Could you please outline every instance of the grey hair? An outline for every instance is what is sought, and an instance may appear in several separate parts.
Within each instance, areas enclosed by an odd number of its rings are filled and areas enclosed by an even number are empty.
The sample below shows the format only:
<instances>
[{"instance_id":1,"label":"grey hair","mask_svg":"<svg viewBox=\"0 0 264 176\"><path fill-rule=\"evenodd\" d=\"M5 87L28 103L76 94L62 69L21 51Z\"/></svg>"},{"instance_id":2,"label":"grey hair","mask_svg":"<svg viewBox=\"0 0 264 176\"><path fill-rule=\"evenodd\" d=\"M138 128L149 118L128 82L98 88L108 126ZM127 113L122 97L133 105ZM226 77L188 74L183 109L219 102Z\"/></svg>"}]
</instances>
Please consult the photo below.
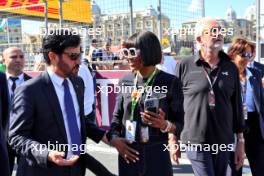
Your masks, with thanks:
<instances>
[{"instance_id":1,"label":"grey hair","mask_svg":"<svg viewBox=\"0 0 264 176\"><path fill-rule=\"evenodd\" d=\"M196 42L197 40L196 41L197 37L199 37L203 35L204 28L205 29L206 29L209 23L214 22L216 22L216 19L214 18L210 18L206 17L204 18L200 18L197 22L195 26L195 38ZM198 41L197 44L196 46L199 51L201 48L200 44L199 43Z\"/></svg>"},{"instance_id":2,"label":"grey hair","mask_svg":"<svg viewBox=\"0 0 264 176\"><path fill-rule=\"evenodd\" d=\"M200 36L202 36L203 30L207 27L209 23L214 22L216 22L216 19L212 18L209 18L205 17L207 18L202 18L197 21L195 28L195 39Z\"/></svg>"}]
</instances>

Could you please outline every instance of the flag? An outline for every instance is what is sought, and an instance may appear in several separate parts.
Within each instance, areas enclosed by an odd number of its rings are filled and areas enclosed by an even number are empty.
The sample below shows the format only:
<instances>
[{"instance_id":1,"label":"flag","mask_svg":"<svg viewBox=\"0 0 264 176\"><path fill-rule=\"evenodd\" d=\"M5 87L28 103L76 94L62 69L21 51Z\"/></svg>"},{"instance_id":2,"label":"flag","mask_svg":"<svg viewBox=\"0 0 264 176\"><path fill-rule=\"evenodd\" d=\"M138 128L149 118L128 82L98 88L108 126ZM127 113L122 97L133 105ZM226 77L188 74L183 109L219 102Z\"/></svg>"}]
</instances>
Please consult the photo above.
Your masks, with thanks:
<instances>
[{"instance_id":1,"label":"flag","mask_svg":"<svg viewBox=\"0 0 264 176\"><path fill-rule=\"evenodd\" d=\"M0 32L6 32L7 30L7 18L6 18L2 19L2 20L0 24Z\"/></svg>"}]
</instances>

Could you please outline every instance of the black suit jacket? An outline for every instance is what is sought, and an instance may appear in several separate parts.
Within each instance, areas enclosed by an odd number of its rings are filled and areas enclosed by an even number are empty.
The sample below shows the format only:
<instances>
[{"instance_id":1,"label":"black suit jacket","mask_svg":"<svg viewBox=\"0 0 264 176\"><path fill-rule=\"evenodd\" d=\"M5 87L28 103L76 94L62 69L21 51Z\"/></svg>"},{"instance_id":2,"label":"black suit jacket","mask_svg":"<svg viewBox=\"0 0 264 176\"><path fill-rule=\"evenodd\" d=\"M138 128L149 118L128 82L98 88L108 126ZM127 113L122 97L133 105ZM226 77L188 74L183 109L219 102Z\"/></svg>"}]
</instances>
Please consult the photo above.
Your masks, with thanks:
<instances>
[{"instance_id":1,"label":"black suit jacket","mask_svg":"<svg viewBox=\"0 0 264 176\"><path fill-rule=\"evenodd\" d=\"M48 149L44 148L41 150L37 150L35 146L39 147L38 149L45 144L68 144L62 113L57 95L54 87L47 72L43 72L41 75L26 82L16 89L14 100L14 106L11 113L11 117L9 135L9 142L11 146L21 157L18 168L17 173L18 176L34 176L36 175L41 176L54 175L58 176L71 175L85 175L85 168L82 154L77 163L70 167L60 167L47 160L48 153ZM100 130L93 124L89 123L84 117L83 99L84 89L84 85L82 79L78 77L72 77L71 81L74 87L77 97L80 110L80 117L81 129L82 143L85 144L86 136L92 138L95 142L99 142L102 138L104 134L104 131Z\"/></svg>"},{"instance_id":2,"label":"black suit jacket","mask_svg":"<svg viewBox=\"0 0 264 176\"><path fill-rule=\"evenodd\" d=\"M2 176L9 176L9 166L7 150L6 145L6 137L4 131L5 127L6 128L8 117L8 98L7 85L6 78L5 74L1 73L0 74L0 171Z\"/></svg>"},{"instance_id":3,"label":"black suit jacket","mask_svg":"<svg viewBox=\"0 0 264 176\"><path fill-rule=\"evenodd\" d=\"M262 78L261 73L257 70L253 68L249 68L252 74L253 75L249 77L249 83L250 83L253 90L253 98L256 108L257 113L258 111L259 117L259 126L261 133L263 141L264 139L264 98L262 85L261 78Z\"/></svg>"},{"instance_id":4,"label":"black suit jacket","mask_svg":"<svg viewBox=\"0 0 264 176\"><path fill-rule=\"evenodd\" d=\"M9 126L10 114L9 116L10 112L11 108L12 110L12 105L10 99L10 93L8 88L8 84L5 85L5 86L7 97L5 101L6 101L6 106L5 104L7 113L6 119L4 131L6 135L6 137L8 136ZM24 74L24 82L32 78L32 77L28 75L25 72ZM6 82L7 84L7 79Z\"/></svg>"},{"instance_id":5,"label":"black suit jacket","mask_svg":"<svg viewBox=\"0 0 264 176\"><path fill-rule=\"evenodd\" d=\"M0 73L0 95L2 103L1 104L2 113L1 111L1 113L2 119L1 124L4 131L7 127L9 119L8 116L9 118L9 99L8 88L7 84L6 75L2 73Z\"/></svg>"},{"instance_id":6,"label":"black suit jacket","mask_svg":"<svg viewBox=\"0 0 264 176\"><path fill-rule=\"evenodd\" d=\"M25 73L24 74L24 82L31 79L32 77ZM8 92L9 95L10 98L10 92ZM10 99L9 102L10 104ZM8 91L8 87L7 90Z\"/></svg>"}]
</instances>

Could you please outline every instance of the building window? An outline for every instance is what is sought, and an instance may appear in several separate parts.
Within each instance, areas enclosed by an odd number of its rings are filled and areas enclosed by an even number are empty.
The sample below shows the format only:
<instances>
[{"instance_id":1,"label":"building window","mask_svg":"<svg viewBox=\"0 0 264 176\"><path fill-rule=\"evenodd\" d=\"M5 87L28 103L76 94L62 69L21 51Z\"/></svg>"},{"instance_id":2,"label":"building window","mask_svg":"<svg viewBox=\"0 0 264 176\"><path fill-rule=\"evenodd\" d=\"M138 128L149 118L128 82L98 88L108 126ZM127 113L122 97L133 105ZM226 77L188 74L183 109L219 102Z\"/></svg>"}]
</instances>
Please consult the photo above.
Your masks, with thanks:
<instances>
[{"instance_id":1,"label":"building window","mask_svg":"<svg viewBox=\"0 0 264 176\"><path fill-rule=\"evenodd\" d=\"M118 23L116 25L117 28L120 28L121 25Z\"/></svg>"},{"instance_id":2,"label":"building window","mask_svg":"<svg viewBox=\"0 0 264 176\"><path fill-rule=\"evenodd\" d=\"M141 22L138 22L137 25L138 28L141 28Z\"/></svg>"},{"instance_id":3,"label":"building window","mask_svg":"<svg viewBox=\"0 0 264 176\"><path fill-rule=\"evenodd\" d=\"M111 39L113 37L113 33L111 32L109 32L108 35Z\"/></svg>"},{"instance_id":4,"label":"building window","mask_svg":"<svg viewBox=\"0 0 264 176\"><path fill-rule=\"evenodd\" d=\"M145 27L150 27L151 25L151 21L146 21L145 25L147 26Z\"/></svg>"}]
</instances>

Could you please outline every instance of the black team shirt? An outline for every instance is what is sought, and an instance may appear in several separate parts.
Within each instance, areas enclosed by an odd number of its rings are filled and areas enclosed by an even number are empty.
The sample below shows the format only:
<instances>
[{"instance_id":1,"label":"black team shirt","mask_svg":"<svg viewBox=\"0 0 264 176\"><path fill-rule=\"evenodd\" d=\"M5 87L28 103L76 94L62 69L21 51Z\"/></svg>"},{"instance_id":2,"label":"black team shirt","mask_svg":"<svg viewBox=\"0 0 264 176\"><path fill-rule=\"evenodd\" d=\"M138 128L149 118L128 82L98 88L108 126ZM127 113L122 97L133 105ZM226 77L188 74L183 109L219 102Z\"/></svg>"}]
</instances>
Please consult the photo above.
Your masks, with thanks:
<instances>
[{"instance_id":1,"label":"black team shirt","mask_svg":"<svg viewBox=\"0 0 264 176\"><path fill-rule=\"evenodd\" d=\"M234 142L234 133L238 133L243 132L244 125L244 121L242 109L240 81L237 67L224 52L220 51L219 54L220 61L215 69L211 69L209 64L202 60L198 54L184 59L178 64L176 76L178 76L182 83L184 98L184 127L181 136L182 143L201 144L229 144ZM215 105L214 109L210 109L208 102L208 92L210 88L210 85L205 73L205 68L209 74L211 80L213 81L219 70L218 78L213 86L213 90L215 95Z\"/></svg>"}]
</instances>

